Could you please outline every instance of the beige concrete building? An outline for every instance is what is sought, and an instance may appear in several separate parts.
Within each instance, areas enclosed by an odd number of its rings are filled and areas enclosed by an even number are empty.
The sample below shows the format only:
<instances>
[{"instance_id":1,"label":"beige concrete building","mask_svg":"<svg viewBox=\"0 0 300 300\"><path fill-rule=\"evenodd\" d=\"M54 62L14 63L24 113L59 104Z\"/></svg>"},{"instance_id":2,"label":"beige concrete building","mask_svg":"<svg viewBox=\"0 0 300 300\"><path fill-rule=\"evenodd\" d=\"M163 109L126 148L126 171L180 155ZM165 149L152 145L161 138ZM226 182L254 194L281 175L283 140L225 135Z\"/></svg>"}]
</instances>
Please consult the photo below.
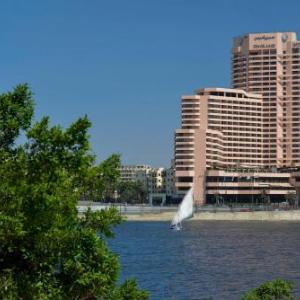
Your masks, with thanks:
<instances>
[{"instance_id":1,"label":"beige concrete building","mask_svg":"<svg viewBox=\"0 0 300 300\"><path fill-rule=\"evenodd\" d=\"M290 195L295 195L295 190L290 181L291 174L286 172L264 172L253 169L246 168L238 170L231 169L221 170L208 170L206 174L206 202L209 203L241 203L264 204L285 202Z\"/></svg>"},{"instance_id":2,"label":"beige concrete building","mask_svg":"<svg viewBox=\"0 0 300 300\"><path fill-rule=\"evenodd\" d=\"M266 167L263 155L263 96L249 93L242 90L219 88L206 88L196 91L196 95L183 96L181 108L181 128L175 131L175 160L177 193L184 195L193 184L195 201L199 204L221 202L250 202L255 203L284 201L284 196L294 190L289 181L290 177L289 173L272 172Z\"/></svg>"},{"instance_id":3,"label":"beige concrete building","mask_svg":"<svg viewBox=\"0 0 300 300\"><path fill-rule=\"evenodd\" d=\"M291 173L290 181L291 185L295 187L296 191L295 203L296 205L300 205L300 173L299 169L296 171Z\"/></svg>"},{"instance_id":4,"label":"beige concrete building","mask_svg":"<svg viewBox=\"0 0 300 300\"><path fill-rule=\"evenodd\" d=\"M300 167L300 43L293 32L248 34L235 38L232 50L232 81L233 89L209 88L199 90L194 95L182 96L181 117L181 128L175 131L175 152L176 184L177 192L183 195L193 184L195 201L200 204L212 202L217 202L221 199L243 202L254 202L258 201L277 202L283 201L287 195L295 192L288 167Z\"/></svg>"}]
</instances>

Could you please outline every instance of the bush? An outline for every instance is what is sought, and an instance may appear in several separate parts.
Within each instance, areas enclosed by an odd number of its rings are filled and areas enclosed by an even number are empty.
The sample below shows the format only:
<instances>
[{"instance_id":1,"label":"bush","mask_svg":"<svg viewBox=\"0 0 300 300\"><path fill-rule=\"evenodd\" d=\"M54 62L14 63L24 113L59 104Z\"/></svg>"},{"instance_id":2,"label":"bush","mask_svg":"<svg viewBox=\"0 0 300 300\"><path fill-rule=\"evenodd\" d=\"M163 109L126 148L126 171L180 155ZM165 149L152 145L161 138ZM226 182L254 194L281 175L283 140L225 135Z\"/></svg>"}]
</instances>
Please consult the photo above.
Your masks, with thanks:
<instances>
[{"instance_id":1,"label":"bush","mask_svg":"<svg viewBox=\"0 0 300 300\"><path fill-rule=\"evenodd\" d=\"M269 281L264 283L258 287L252 290L251 290L242 297L242 300L290 300L295 299L293 295L292 296L293 288L293 284L290 282L280 279L276 279L278 280Z\"/></svg>"}]
</instances>

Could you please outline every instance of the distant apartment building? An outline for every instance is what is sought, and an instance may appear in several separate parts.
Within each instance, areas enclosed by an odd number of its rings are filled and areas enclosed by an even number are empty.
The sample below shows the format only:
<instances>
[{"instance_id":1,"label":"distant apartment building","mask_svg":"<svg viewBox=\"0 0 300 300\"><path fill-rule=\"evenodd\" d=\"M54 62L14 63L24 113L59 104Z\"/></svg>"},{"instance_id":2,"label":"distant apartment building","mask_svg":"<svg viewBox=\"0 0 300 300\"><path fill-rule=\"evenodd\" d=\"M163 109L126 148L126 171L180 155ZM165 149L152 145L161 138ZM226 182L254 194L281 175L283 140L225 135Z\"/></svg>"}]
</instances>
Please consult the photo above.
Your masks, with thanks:
<instances>
[{"instance_id":1,"label":"distant apartment building","mask_svg":"<svg viewBox=\"0 0 300 300\"><path fill-rule=\"evenodd\" d=\"M149 193L164 193L165 191L165 169L163 168L152 168L146 171L138 171L136 174L136 180L142 182L147 189L148 194Z\"/></svg>"},{"instance_id":2,"label":"distant apartment building","mask_svg":"<svg viewBox=\"0 0 300 300\"><path fill-rule=\"evenodd\" d=\"M127 182L130 181L132 182L137 180L136 175L138 171L141 171L147 173L152 168L148 165L122 165L119 170L120 172L120 177L121 181Z\"/></svg>"},{"instance_id":3,"label":"distant apartment building","mask_svg":"<svg viewBox=\"0 0 300 300\"><path fill-rule=\"evenodd\" d=\"M136 165L124 166L126 165L120 167L120 177L122 181L140 181L144 185L146 189L148 194L166 194L166 196L173 196L175 192L174 175L174 169L172 168L168 169L160 167L158 168L152 167L148 165Z\"/></svg>"},{"instance_id":4,"label":"distant apartment building","mask_svg":"<svg viewBox=\"0 0 300 300\"><path fill-rule=\"evenodd\" d=\"M249 34L235 38L232 53L232 81L233 89L213 88L206 88L199 90L193 95L183 96L181 103L181 128L175 131L175 167L176 189L178 194L184 195L190 187L194 185L194 197L197 204L213 203L222 199L240 202L254 202L263 200L270 202L284 201L285 196L296 191L288 168L300 166L300 42L297 41L295 33L278 33L269 33Z\"/></svg>"},{"instance_id":5,"label":"distant apartment building","mask_svg":"<svg viewBox=\"0 0 300 300\"><path fill-rule=\"evenodd\" d=\"M174 198L178 195L176 194L175 181L175 168L174 166L170 166L172 167L166 169L165 172L166 172L165 181L165 192L167 196Z\"/></svg>"}]
</instances>

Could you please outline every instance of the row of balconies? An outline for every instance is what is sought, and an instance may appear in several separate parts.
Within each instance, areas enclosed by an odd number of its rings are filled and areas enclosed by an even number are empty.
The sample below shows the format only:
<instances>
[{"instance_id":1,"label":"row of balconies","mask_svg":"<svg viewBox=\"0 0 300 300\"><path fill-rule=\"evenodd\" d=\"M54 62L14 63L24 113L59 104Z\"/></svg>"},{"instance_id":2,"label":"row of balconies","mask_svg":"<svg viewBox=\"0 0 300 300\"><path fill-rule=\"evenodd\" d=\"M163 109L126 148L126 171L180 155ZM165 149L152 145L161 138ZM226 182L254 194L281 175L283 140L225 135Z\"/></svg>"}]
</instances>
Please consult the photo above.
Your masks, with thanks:
<instances>
[{"instance_id":1,"label":"row of balconies","mask_svg":"<svg viewBox=\"0 0 300 300\"><path fill-rule=\"evenodd\" d=\"M229 127L222 127L221 130L222 130L224 135L227 135L236 136L237 134L238 133L242 136L257 136L257 134L253 134L254 129L247 127L241 127L237 133L237 130L235 129L233 129ZM220 130L220 127L218 127L210 126L209 129L214 130ZM258 132L262 132L261 130L257 130Z\"/></svg>"},{"instance_id":2,"label":"row of balconies","mask_svg":"<svg viewBox=\"0 0 300 300\"><path fill-rule=\"evenodd\" d=\"M180 141L176 140L175 143L177 145L186 145L193 146L194 145L194 141L187 141L189 142L185 141Z\"/></svg>"},{"instance_id":3,"label":"row of balconies","mask_svg":"<svg viewBox=\"0 0 300 300\"><path fill-rule=\"evenodd\" d=\"M260 72L250 71L249 69L248 76L267 77L266 76L270 77L274 76L279 77L278 73L276 72L272 72L268 70L269 71L264 72ZM239 78L239 74L233 73L232 72L232 77L237 79Z\"/></svg>"},{"instance_id":4,"label":"row of balconies","mask_svg":"<svg viewBox=\"0 0 300 300\"><path fill-rule=\"evenodd\" d=\"M256 77L248 77L248 79L247 81L249 85L252 84L256 83L256 82L262 85L273 86L277 84L277 78L275 77L260 77L262 78Z\"/></svg>"},{"instance_id":5,"label":"row of balconies","mask_svg":"<svg viewBox=\"0 0 300 300\"><path fill-rule=\"evenodd\" d=\"M233 123L242 121L246 121L250 123L248 124L256 124L257 126L257 123L262 121L262 118L260 114L259 119L257 115L254 116L250 115L246 117L243 113L243 115L239 114L238 113L236 117L234 117L234 114L227 114L225 115L221 113L218 114L208 113L209 121L221 120L225 120L228 122Z\"/></svg>"},{"instance_id":6,"label":"row of balconies","mask_svg":"<svg viewBox=\"0 0 300 300\"><path fill-rule=\"evenodd\" d=\"M241 122L237 120L238 121L220 121L212 119L210 119L208 123L209 128L216 127L213 129L216 129L222 131L230 130L233 128L234 128L236 132L253 131L254 131L262 132L262 124L258 124L255 122ZM236 127L238 126L239 128Z\"/></svg>"},{"instance_id":7,"label":"row of balconies","mask_svg":"<svg viewBox=\"0 0 300 300\"><path fill-rule=\"evenodd\" d=\"M225 101L231 103L240 103L238 102L245 103L253 103L257 102L258 103L260 102L262 97L259 95L252 95L241 97L242 96L238 97L228 96L229 95L223 96L209 95L208 100L209 98L209 103L213 101L216 102L221 102Z\"/></svg>"},{"instance_id":8,"label":"row of balconies","mask_svg":"<svg viewBox=\"0 0 300 300\"><path fill-rule=\"evenodd\" d=\"M249 143L261 143L263 141L263 137L260 135L255 137L254 137L250 139L249 138L239 137L239 139L237 140L233 138L229 138L225 136L223 140L223 144L227 147L235 147L239 144L243 145Z\"/></svg>"},{"instance_id":9,"label":"row of balconies","mask_svg":"<svg viewBox=\"0 0 300 300\"><path fill-rule=\"evenodd\" d=\"M247 113L242 111L235 111L234 115L230 109L222 110L222 112L219 111L221 110L215 109L209 109L208 112L208 116L211 117L218 119L218 118L231 119L236 119L235 115L236 116L237 115L241 118L243 118L245 116L247 116L248 117L243 119L247 120L260 121L261 121L262 116L261 109L260 110L257 114L257 112L250 112L248 111Z\"/></svg>"},{"instance_id":10,"label":"row of balconies","mask_svg":"<svg viewBox=\"0 0 300 300\"><path fill-rule=\"evenodd\" d=\"M182 103L181 105L182 109L187 108L199 108L199 103L187 104L189 103Z\"/></svg>"},{"instance_id":11,"label":"row of balconies","mask_svg":"<svg viewBox=\"0 0 300 300\"><path fill-rule=\"evenodd\" d=\"M270 57L270 53L273 56L284 56L274 52L274 53L266 51L268 50L268 49L265 49L261 50L255 50L255 52L251 51L247 54L247 56L243 54L239 53L235 53L231 58L232 60L242 58L246 58L244 59L251 57ZM274 51L273 50L277 51L274 49L270 49L270 50Z\"/></svg>"},{"instance_id":12,"label":"row of balconies","mask_svg":"<svg viewBox=\"0 0 300 300\"><path fill-rule=\"evenodd\" d=\"M183 124L181 125L182 129L190 130L194 130L199 129L199 125L197 124L198 125L194 124Z\"/></svg>"},{"instance_id":13,"label":"row of balconies","mask_svg":"<svg viewBox=\"0 0 300 300\"><path fill-rule=\"evenodd\" d=\"M276 67L272 66L268 66L262 65L261 66L257 66L253 67L254 66L250 66L247 68L243 67L239 68L234 68L231 72L231 76L232 78L236 76L243 77L247 77L248 75L249 74L253 72L261 73L268 72L272 72L277 70Z\"/></svg>"},{"instance_id":14,"label":"row of balconies","mask_svg":"<svg viewBox=\"0 0 300 300\"><path fill-rule=\"evenodd\" d=\"M208 108L208 114L219 116L220 115L224 115L226 119L226 117L230 117L238 115L241 116L258 117L262 116L261 115L262 109L264 107L260 106L256 108L248 109L244 107L240 108L238 107L234 107L227 105L213 105Z\"/></svg>"},{"instance_id":15,"label":"row of balconies","mask_svg":"<svg viewBox=\"0 0 300 300\"><path fill-rule=\"evenodd\" d=\"M198 114L192 114L188 113L190 114L181 114L181 118L184 119L196 119L200 120L200 115Z\"/></svg>"},{"instance_id":16,"label":"row of balconies","mask_svg":"<svg viewBox=\"0 0 300 300\"><path fill-rule=\"evenodd\" d=\"M252 147L246 148L239 147L239 149L233 149L229 148L223 150L219 147L215 147L215 145L207 145L206 150L206 155L211 157L212 156L218 156L223 157L223 156L227 158L232 157L236 159L235 157L246 157L253 160L254 159L263 159L263 152L261 148L256 148Z\"/></svg>"},{"instance_id":17,"label":"row of balconies","mask_svg":"<svg viewBox=\"0 0 300 300\"><path fill-rule=\"evenodd\" d=\"M212 144L208 144L206 148L206 153L209 154L219 153L221 154L239 155L237 154L244 156L245 153L248 157L254 158L258 158L260 159L262 155L262 147L251 145L249 147L245 148L240 146L241 147L236 148L220 147Z\"/></svg>"},{"instance_id":18,"label":"row of balconies","mask_svg":"<svg viewBox=\"0 0 300 300\"><path fill-rule=\"evenodd\" d=\"M233 147L231 151L236 151L236 148L247 149L261 149L262 145L263 139L259 140L248 141L242 142L238 139L234 141L228 141L218 144L220 146L221 144L222 148L222 149L226 149L226 151L232 148ZM215 141L211 141L208 139L206 139L207 145L214 146Z\"/></svg>"},{"instance_id":19,"label":"row of balconies","mask_svg":"<svg viewBox=\"0 0 300 300\"><path fill-rule=\"evenodd\" d=\"M186 138L186 139L180 137L176 137L175 140L176 144L192 144L190 145L194 144L194 139L190 138Z\"/></svg>"},{"instance_id":20,"label":"row of balconies","mask_svg":"<svg viewBox=\"0 0 300 300\"><path fill-rule=\"evenodd\" d=\"M251 104L246 104L242 102L237 102L233 105L228 105L228 103L209 103L208 108L208 110L213 109L217 109L228 110L228 114L236 113L236 112L252 113L261 112L262 104L262 102L255 103Z\"/></svg>"},{"instance_id":21,"label":"row of balconies","mask_svg":"<svg viewBox=\"0 0 300 300\"><path fill-rule=\"evenodd\" d=\"M272 66L268 65L268 66L263 65L257 66L251 66L253 65L249 66L247 67L249 68L233 69L231 73L232 75L242 73L242 74L246 72L246 74L248 73L255 72L259 72L259 73L275 71L277 70L276 66Z\"/></svg>"},{"instance_id":22,"label":"row of balconies","mask_svg":"<svg viewBox=\"0 0 300 300\"><path fill-rule=\"evenodd\" d=\"M198 109L182 109L181 112L181 114L199 114L200 116L200 110Z\"/></svg>"},{"instance_id":23,"label":"row of balconies","mask_svg":"<svg viewBox=\"0 0 300 300\"><path fill-rule=\"evenodd\" d=\"M208 103L208 107L216 107L216 105L227 106L232 106L232 108L240 108L238 107L246 108L249 110L254 109L254 110L259 108L261 105L262 101L262 97L258 97L260 98L251 98L251 100L242 100L235 99L234 101L232 100L222 98L220 99L210 98Z\"/></svg>"}]
</instances>

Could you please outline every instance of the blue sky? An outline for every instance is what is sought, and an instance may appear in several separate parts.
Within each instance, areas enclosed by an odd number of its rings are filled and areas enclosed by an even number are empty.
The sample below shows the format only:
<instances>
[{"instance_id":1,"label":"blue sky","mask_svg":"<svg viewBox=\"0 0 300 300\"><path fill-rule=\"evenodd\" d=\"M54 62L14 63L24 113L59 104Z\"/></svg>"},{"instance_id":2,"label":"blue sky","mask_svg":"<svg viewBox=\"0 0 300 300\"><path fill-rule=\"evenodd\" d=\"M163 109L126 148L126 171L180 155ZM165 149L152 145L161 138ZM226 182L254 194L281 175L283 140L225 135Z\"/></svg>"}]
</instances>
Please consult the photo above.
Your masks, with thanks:
<instances>
[{"instance_id":1,"label":"blue sky","mask_svg":"<svg viewBox=\"0 0 300 300\"><path fill-rule=\"evenodd\" d=\"M121 153L123 162L127 164L143 163L158 166L168 166L173 152L173 133L180 123L180 95L189 94L199 87L218 86L225 87L230 85L230 50L233 37L248 32L292 31L300 32L299 12L300 8L300 1L255 1L230 0L226 1L176 0L106 0L50 0L46 1L34 0L1 0L0 5L1 50L0 61L1 70L0 91L6 91L19 83L28 82L35 94L37 120L44 115L49 115L53 123L66 126L78 117L87 114L94 125L90 132L93 149L100 161L113 152Z\"/></svg>"}]
</instances>

